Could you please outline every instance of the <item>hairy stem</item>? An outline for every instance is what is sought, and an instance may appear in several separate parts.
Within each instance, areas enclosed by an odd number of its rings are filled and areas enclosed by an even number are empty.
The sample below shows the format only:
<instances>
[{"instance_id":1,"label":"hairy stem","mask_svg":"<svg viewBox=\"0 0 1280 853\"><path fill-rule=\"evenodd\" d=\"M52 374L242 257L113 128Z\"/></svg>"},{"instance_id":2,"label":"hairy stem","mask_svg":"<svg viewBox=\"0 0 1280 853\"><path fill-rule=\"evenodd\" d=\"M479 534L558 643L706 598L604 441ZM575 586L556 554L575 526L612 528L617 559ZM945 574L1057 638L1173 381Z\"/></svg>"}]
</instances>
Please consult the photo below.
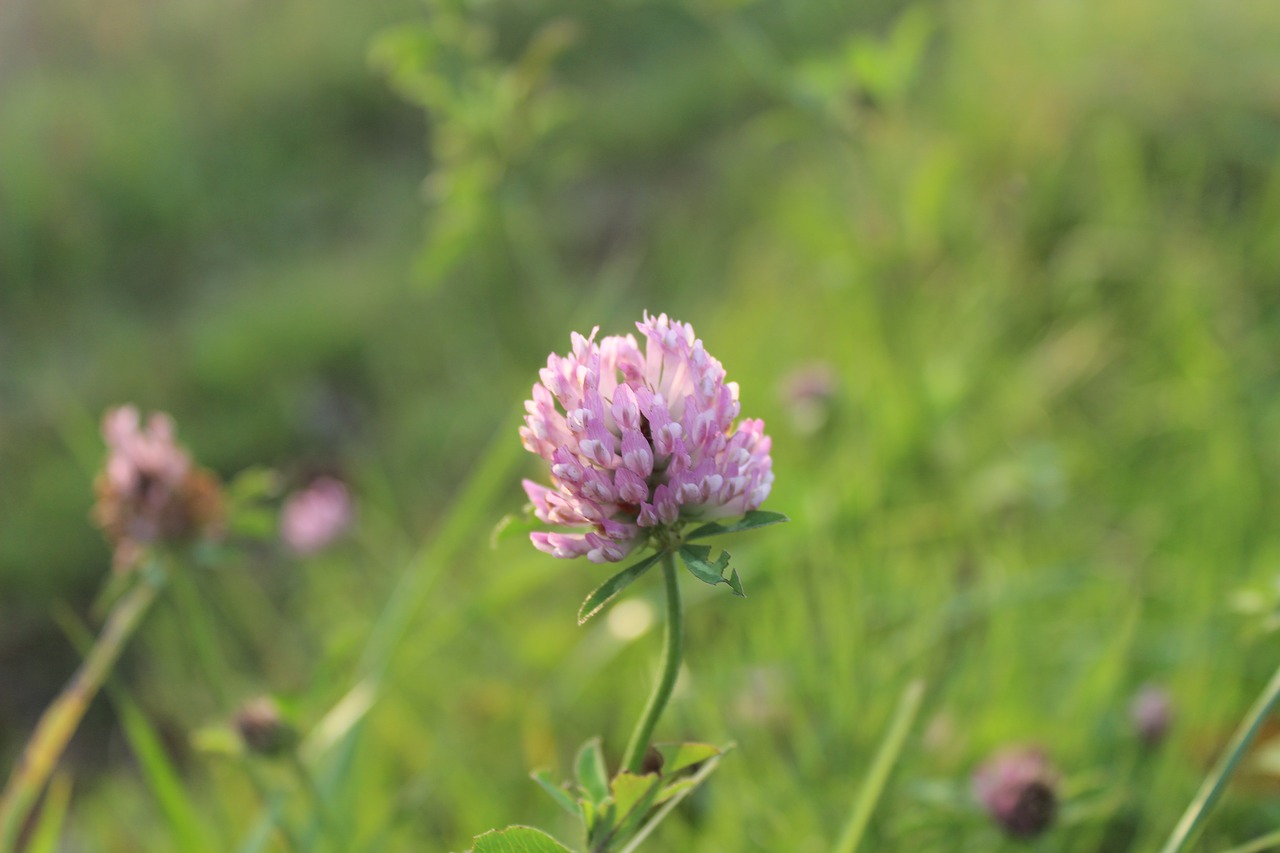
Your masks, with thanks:
<instances>
[{"instance_id":1,"label":"hairy stem","mask_svg":"<svg viewBox=\"0 0 1280 853\"><path fill-rule=\"evenodd\" d=\"M15 849L19 835L34 803L40 794L94 697L107 677L128 640L136 630L156 596L158 589L155 583L143 578L111 610L101 634L86 658L62 692L42 715L0 798L0 852L7 853Z\"/></svg>"},{"instance_id":2,"label":"hairy stem","mask_svg":"<svg viewBox=\"0 0 1280 853\"><path fill-rule=\"evenodd\" d=\"M642 715L633 733L623 758L622 769L635 773L639 772L656 725L666 707L674 688L681 662L683 641L682 608L674 555L669 550L661 556L666 595L667 608L661 673Z\"/></svg>"}]
</instances>

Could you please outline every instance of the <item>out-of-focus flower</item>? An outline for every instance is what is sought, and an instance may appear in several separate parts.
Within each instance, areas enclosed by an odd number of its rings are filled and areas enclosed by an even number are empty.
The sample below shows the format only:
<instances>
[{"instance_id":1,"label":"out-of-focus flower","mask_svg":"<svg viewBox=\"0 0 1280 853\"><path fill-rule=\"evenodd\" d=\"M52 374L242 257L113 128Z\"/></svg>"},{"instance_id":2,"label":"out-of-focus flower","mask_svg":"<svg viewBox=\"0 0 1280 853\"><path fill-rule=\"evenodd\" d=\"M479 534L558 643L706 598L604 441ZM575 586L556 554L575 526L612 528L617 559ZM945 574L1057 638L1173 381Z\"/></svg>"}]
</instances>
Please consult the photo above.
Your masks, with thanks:
<instances>
[{"instance_id":1,"label":"out-of-focus flower","mask_svg":"<svg viewBox=\"0 0 1280 853\"><path fill-rule=\"evenodd\" d=\"M220 531L223 514L221 490L215 475L194 465L188 453L176 443L173 420L165 413L152 413L143 426L138 410L131 405L108 410L103 420L102 433L108 448L108 457L94 484L98 499L91 515L115 549L114 564L118 571L135 567L146 545L157 542L174 542L214 535Z\"/></svg>"},{"instance_id":2,"label":"out-of-focus flower","mask_svg":"<svg viewBox=\"0 0 1280 853\"><path fill-rule=\"evenodd\" d=\"M1033 747L1016 747L999 751L980 767L973 776L973 789L975 797L996 823L1010 836L1021 838L1037 837L1052 825L1057 813L1058 775L1041 749Z\"/></svg>"},{"instance_id":3,"label":"out-of-focus flower","mask_svg":"<svg viewBox=\"0 0 1280 853\"><path fill-rule=\"evenodd\" d=\"M1156 747L1164 740L1172 721L1173 709L1171 696L1165 688L1154 684L1147 684L1142 686L1134 696L1129 708L1130 720L1139 738L1149 747Z\"/></svg>"},{"instance_id":4,"label":"out-of-focus flower","mask_svg":"<svg viewBox=\"0 0 1280 853\"><path fill-rule=\"evenodd\" d=\"M348 529L354 517L352 500L345 484L333 477L319 477L305 488L290 495L283 504L280 517L280 536L290 549L299 554L310 554L322 550Z\"/></svg>"},{"instance_id":5,"label":"out-of-focus flower","mask_svg":"<svg viewBox=\"0 0 1280 853\"><path fill-rule=\"evenodd\" d=\"M251 700L244 704L236 714L234 724L246 748L253 753L268 756L279 755L294 747L297 741L297 733L283 718L278 706L271 698L263 696Z\"/></svg>"},{"instance_id":6,"label":"out-of-focus flower","mask_svg":"<svg viewBox=\"0 0 1280 853\"><path fill-rule=\"evenodd\" d=\"M827 423L838 385L836 372L828 363L819 362L798 367L784 376L779 384L778 395L785 406L794 428L803 435L811 435L819 431Z\"/></svg>"},{"instance_id":7,"label":"out-of-focus flower","mask_svg":"<svg viewBox=\"0 0 1280 853\"><path fill-rule=\"evenodd\" d=\"M528 413L520 433L525 448L545 458L551 466L551 488L526 480L523 484L539 520L576 529L581 532L533 532L530 537L537 548L562 559L583 556L594 562L617 562L653 536L669 535L685 522L738 516L759 507L770 492L773 476L763 421L746 419L734 425L740 409L737 383L726 382L722 364L707 353L690 325L646 313L637 327L647 340L643 353L632 335L606 337L595 343L596 328L588 338L574 332L569 356L551 355L525 406Z\"/></svg>"},{"instance_id":8,"label":"out-of-focus flower","mask_svg":"<svg viewBox=\"0 0 1280 853\"><path fill-rule=\"evenodd\" d=\"M774 665L749 667L741 675L741 681L726 710L744 724L757 727L769 727L781 732L786 731L791 719L787 698L790 690L789 677L785 668Z\"/></svg>"}]
</instances>

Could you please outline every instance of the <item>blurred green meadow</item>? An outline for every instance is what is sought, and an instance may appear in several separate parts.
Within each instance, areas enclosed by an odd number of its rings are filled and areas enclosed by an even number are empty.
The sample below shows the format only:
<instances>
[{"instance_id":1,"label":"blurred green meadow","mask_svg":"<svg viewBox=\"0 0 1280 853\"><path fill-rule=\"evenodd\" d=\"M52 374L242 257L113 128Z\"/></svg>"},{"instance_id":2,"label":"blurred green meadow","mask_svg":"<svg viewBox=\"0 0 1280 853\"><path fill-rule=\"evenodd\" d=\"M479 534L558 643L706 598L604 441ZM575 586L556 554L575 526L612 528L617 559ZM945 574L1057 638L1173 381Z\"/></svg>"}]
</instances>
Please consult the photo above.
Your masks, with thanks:
<instances>
[{"instance_id":1,"label":"blurred green meadow","mask_svg":"<svg viewBox=\"0 0 1280 853\"><path fill-rule=\"evenodd\" d=\"M519 480L546 476L516 436L523 403L549 351L566 352L571 331L626 334L645 309L689 321L741 388L743 414L767 421L777 480L766 506L793 520L732 543L747 599L685 579L687 667L658 736L738 746L644 848L658 851L831 851L908 683L924 680L925 702L871 819L862 850L1015 851L971 799L971 771L1004 744L1042 744L1061 773L1062 812L1037 851L1149 851L1161 844L1280 656L1273 624L1280 600L1280 6L1195 0L969 0L919 4L700 0L310 0L21 0L0 7L0 768L9 768L41 710L76 667L75 625L93 624L111 555L88 521L101 411L121 401L170 412L196 458L225 477L263 465L289 490L324 472L350 482L359 510L354 532L322 555L298 560L265 538L191 577L151 615L63 761L70 801L59 850L281 850L268 813L308 828L313 850L461 850L489 827L534 823L575 844L573 823L527 777L537 767L567 777L575 747L597 733L615 763L647 694L659 647L661 585L650 575L605 617L579 629L576 608L609 569L547 556L494 525L525 503ZM266 762L250 774L228 743L233 704L264 692L277 696L305 736L325 815L284 768ZM1226 850L1280 826L1280 731L1266 731L1195 849ZM1146 749L1128 719L1130 699L1145 682L1166 686L1176 709L1167 740ZM798 399L798 375L819 388Z\"/></svg>"}]
</instances>

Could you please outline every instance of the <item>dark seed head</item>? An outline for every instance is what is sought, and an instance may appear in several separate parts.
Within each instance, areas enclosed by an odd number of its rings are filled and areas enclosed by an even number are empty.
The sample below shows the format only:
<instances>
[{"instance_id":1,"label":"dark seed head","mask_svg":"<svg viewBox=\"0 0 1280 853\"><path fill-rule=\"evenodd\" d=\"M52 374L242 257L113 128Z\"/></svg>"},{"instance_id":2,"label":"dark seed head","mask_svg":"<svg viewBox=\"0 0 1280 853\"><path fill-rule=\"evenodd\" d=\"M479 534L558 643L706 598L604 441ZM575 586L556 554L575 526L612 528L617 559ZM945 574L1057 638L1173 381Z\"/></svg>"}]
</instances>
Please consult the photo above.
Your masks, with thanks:
<instances>
[{"instance_id":1,"label":"dark seed head","mask_svg":"<svg viewBox=\"0 0 1280 853\"><path fill-rule=\"evenodd\" d=\"M1004 750L995 754L974 773L973 789L977 799L994 821L1009 835L1018 838L1033 838L1048 830L1057 815L1057 774L1042 751L1036 748L1024 747Z\"/></svg>"}]
</instances>

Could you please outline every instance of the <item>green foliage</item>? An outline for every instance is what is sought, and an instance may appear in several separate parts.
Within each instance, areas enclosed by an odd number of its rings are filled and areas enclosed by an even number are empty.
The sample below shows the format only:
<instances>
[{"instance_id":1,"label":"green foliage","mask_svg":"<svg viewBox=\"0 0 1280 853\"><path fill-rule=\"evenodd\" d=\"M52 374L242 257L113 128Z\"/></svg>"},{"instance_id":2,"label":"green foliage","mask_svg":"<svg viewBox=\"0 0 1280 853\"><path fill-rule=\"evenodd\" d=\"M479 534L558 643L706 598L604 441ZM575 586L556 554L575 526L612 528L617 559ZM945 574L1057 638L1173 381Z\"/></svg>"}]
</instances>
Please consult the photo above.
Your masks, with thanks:
<instances>
[{"instance_id":1,"label":"green foliage","mask_svg":"<svg viewBox=\"0 0 1280 853\"><path fill-rule=\"evenodd\" d=\"M549 835L533 828L514 825L503 830L492 830L476 838L471 853L562 853L569 850Z\"/></svg>"},{"instance_id":2,"label":"green foliage","mask_svg":"<svg viewBox=\"0 0 1280 853\"><path fill-rule=\"evenodd\" d=\"M684 536L685 541L712 536L749 530L789 521L785 515L776 512L756 510L746 513L742 518L727 522L710 522L700 526Z\"/></svg>"},{"instance_id":3,"label":"green foliage","mask_svg":"<svg viewBox=\"0 0 1280 853\"><path fill-rule=\"evenodd\" d=\"M578 614L578 624L583 625L593 616L600 612L611 599L642 575L663 557L659 551L617 573L591 593L583 603Z\"/></svg>"},{"instance_id":4,"label":"green foliage","mask_svg":"<svg viewBox=\"0 0 1280 853\"><path fill-rule=\"evenodd\" d=\"M578 821L526 781L528 766L570 768L582 731L621 741L648 686L656 592L641 584L581 629L562 615L599 577L593 565L548 559L515 534L485 546L494 522L523 503L515 419L542 358L574 329L619 333L646 306L691 321L740 388L743 413L767 421L778 480L769 503L795 520L733 546L754 593L731 608L700 583L688 591L688 667L663 726L745 746L696 797L675 779L649 810L672 807L641 850L830 850L861 791L876 790L863 849L991 851L1006 844L971 803L968 774L994 748L1009 741L1051 743L1068 801L1044 851L1155 849L1276 661L1262 633L1274 629L1278 499L1280 142L1272 91L1280 18L1274 3L1185 0L918 3L646 2L111 3L23 0L0 33L5 80L0 107L0 626L5 767L31 714L78 663L47 618L54 599L87 611L108 553L86 521L101 408L126 399L171 411L199 460L224 474L263 464L291 485L317 469L342 472L360 498L359 531L347 545L300 565L264 548L243 548L195 577L231 694L289 694L312 727L302 746L353 849L463 849L481 828L526 820L569 839ZM226 723L197 668L192 625L170 602L155 613L119 673L192 807L245 849L284 849L277 825L309 826L308 796L283 767L265 770L266 796L223 758L190 751L188 733ZM86 720L64 830L95 851L174 849L173 815L142 768L107 747L117 717L105 703ZM1267 833L1276 824L1267 760L1249 763L1205 828L1205 849L1227 849ZM1177 720L1161 749L1140 747L1125 720L1129 694L1148 679L1169 686ZM906 685L922 676L931 689L882 786L865 786ZM818 361L833 375L813 421L796 418L789 376ZM723 583L729 563L705 550L705 577ZM411 287L407 260L418 249L429 287ZM418 191L429 174L425 240Z\"/></svg>"},{"instance_id":5,"label":"green foliage","mask_svg":"<svg viewBox=\"0 0 1280 853\"><path fill-rule=\"evenodd\" d=\"M686 567L698 579L713 586L722 583L729 585L734 594L741 597L745 596L737 571L729 567L730 557L729 552L721 550L715 561L710 560L711 546L693 545L684 545L679 549L679 553ZM724 577L725 570L731 571L728 578Z\"/></svg>"},{"instance_id":6,"label":"green foliage","mask_svg":"<svg viewBox=\"0 0 1280 853\"><path fill-rule=\"evenodd\" d=\"M654 746L660 759L658 769L643 773L621 770L610 779L605 764L600 738L594 738L581 745L575 760L576 786L557 786L546 771L535 772L531 777L567 812L580 817L586 848L593 853L633 850L648 836L678 802L692 792L714 769L725 750L701 743L659 744Z\"/></svg>"}]
</instances>

